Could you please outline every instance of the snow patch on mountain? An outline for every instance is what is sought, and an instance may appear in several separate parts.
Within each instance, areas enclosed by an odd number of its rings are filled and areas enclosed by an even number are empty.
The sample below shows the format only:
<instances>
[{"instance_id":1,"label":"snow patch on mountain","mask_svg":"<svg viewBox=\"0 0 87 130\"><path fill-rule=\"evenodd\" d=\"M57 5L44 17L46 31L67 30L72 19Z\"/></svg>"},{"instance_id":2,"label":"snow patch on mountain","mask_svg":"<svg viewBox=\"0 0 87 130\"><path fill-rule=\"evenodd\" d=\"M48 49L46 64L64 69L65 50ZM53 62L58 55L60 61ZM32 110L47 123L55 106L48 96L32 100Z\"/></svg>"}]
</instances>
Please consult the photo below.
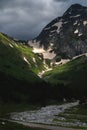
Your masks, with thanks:
<instances>
[{"instance_id":1,"label":"snow patch on mountain","mask_svg":"<svg viewBox=\"0 0 87 130\"><path fill-rule=\"evenodd\" d=\"M69 59L61 59L61 61L59 62L55 62L56 65L65 64L71 60Z\"/></svg>"},{"instance_id":2,"label":"snow patch on mountain","mask_svg":"<svg viewBox=\"0 0 87 130\"><path fill-rule=\"evenodd\" d=\"M50 29L50 27L46 28L44 28L45 31Z\"/></svg>"},{"instance_id":3,"label":"snow patch on mountain","mask_svg":"<svg viewBox=\"0 0 87 130\"><path fill-rule=\"evenodd\" d=\"M78 15L72 16L69 17L71 18L76 18L81 16L79 13Z\"/></svg>"},{"instance_id":4,"label":"snow patch on mountain","mask_svg":"<svg viewBox=\"0 0 87 130\"><path fill-rule=\"evenodd\" d=\"M87 21L83 21L84 26L86 26L87 25Z\"/></svg>"},{"instance_id":5,"label":"snow patch on mountain","mask_svg":"<svg viewBox=\"0 0 87 130\"><path fill-rule=\"evenodd\" d=\"M23 56L24 61L30 65L31 65L25 56L24 58Z\"/></svg>"},{"instance_id":6,"label":"snow patch on mountain","mask_svg":"<svg viewBox=\"0 0 87 130\"><path fill-rule=\"evenodd\" d=\"M12 48L13 48L13 45L11 44L8 45Z\"/></svg>"},{"instance_id":7,"label":"snow patch on mountain","mask_svg":"<svg viewBox=\"0 0 87 130\"><path fill-rule=\"evenodd\" d=\"M59 33L60 32L60 28L61 28L63 23L62 20L58 22L53 25L53 26L57 26L58 27L57 32Z\"/></svg>"},{"instance_id":8,"label":"snow patch on mountain","mask_svg":"<svg viewBox=\"0 0 87 130\"><path fill-rule=\"evenodd\" d=\"M72 25L77 25L78 21L77 21Z\"/></svg>"},{"instance_id":9,"label":"snow patch on mountain","mask_svg":"<svg viewBox=\"0 0 87 130\"><path fill-rule=\"evenodd\" d=\"M79 32L77 28L74 32L74 34L80 33Z\"/></svg>"},{"instance_id":10,"label":"snow patch on mountain","mask_svg":"<svg viewBox=\"0 0 87 130\"><path fill-rule=\"evenodd\" d=\"M63 21L63 24L67 24L68 22L69 21L65 21L64 23Z\"/></svg>"},{"instance_id":11,"label":"snow patch on mountain","mask_svg":"<svg viewBox=\"0 0 87 130\"><path fill-rule=\"evenodd\" d=\"M47 51L43 49L45 48L42 47L40 48L33 48L33 52L36 53L42 53L43 54L43 58L46 59L52 59L57 55L53 52L49 52L52 50L47 50Z\"/></svg>"},{"instance_id":12,"label":"snow patch on mountain","mask_svg":"<svg viewBox=\"0 0 87 130\"><path fill-rule=\"evenodd\" d=\"M44 53L46 51L42 48L44 47L39 48L35 48L34 46L33 51L35 53Z\"/></svg>"},{"instance_id":13,"label":"snow patch on mountain","mask_svg":"<svg viewBox=\"0 0 87 130\"><path fill-rule=\"evenodd\" d=\"M78 35L79 37L83 35L84 34L80 33Z\"/></svg>"},{"instance_id":14,"label":"snow patch on mountain","mask_svg":"<svg viewBox=\"0 0 87 130\"><path fill-rule=\"evenodd\" d=\"M36 64L36 60L33 56L33 60Z\"/></svg>"},{"instance_id":15,"label":"snow patch on mountain","mask_svg":"<svg viewBox=\"0 0 87 130\"><path fill-rule=\"evenodd\" d=\"M40 46L40 42L32 41L34 42L30 41L29 40L28 45L32 47L34 53L38 53L43 54L43 58L46 59L53 59L56 55L54 51L53 52L51 47L54 45L51 43L50 44L50 45L48 49L46 50L45 51L44 46Z\"/></svg>"},{"instance_id":16,"label":"snow patch on mountain","mask_svg":"<svg viewBox=\"0 0 87 130\"><path fill-rule=\"evenodd\" d=\"M43 53L44 59L52 59L56 56L55 52L53 52L45 51L47 52Z\"/></svg>"}]
</instances>

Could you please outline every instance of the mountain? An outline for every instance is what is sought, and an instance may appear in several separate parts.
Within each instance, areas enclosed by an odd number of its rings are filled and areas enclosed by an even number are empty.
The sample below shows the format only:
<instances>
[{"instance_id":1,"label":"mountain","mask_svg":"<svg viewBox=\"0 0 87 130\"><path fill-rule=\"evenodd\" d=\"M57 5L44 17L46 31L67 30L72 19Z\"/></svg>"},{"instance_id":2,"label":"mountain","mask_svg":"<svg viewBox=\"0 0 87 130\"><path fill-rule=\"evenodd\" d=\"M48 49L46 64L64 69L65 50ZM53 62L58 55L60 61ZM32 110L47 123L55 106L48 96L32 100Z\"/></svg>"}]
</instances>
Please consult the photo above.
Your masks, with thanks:
<instances>
[{"instance_id":1,"label":"mountain","mask_svg":"<svg viewBox=\"0 0 87 130\"><path fill-rule=\"evenodd\" d=\"M63 100L63 97L60 97L58 93L58 89L54 84L53 86L49 83L44 81L44 80L37 76L38 73L47 69L46 62L45 64L41 54L36 54L33 52L31 47L29 47L26 45L17 41L17 42L12 38L4 34L0 33L0 104L3 104L3 102L8 103L36 103L45 104L52 100ZM62 84L58 84L59 87L63 86Z\"/></svg>"},{"instance_id":2,"label":"mountain","mask_svg":"<svg viewBox=\"0 0 87 130\"><path fill-rule=\"evenodd\" d=\"M45 27L44 27L42 31L39 35L38 37L37 37L33 40L28 42L28 45L33 47L33 51L35 52L42 53L44 58L45 59L49 59L56 62L62 59L69 59L73 58L73 57L87 52L87 18L87 7L84 7L78 4L74 4L64 13L62 17L59 17L55 19L51 22Z\"/></svg>"},{"instance_id":3,"label":"mountain","mask_svg":"<svg viewBox=\"0 0 87 130\"><path fill-rule=\"evenodd\" d=\"M63 83L66 86L65 89L66 87L65 91L67 91L67 96L73 97L77 97L77 99L85 97L87 98L87 54L83 54L85 55L80 56L75 59L74 59L67 63L63 65L59 65L61 66L56 67L52 70L47 72L43 75L43 78L47 81L53 84Z\"/></svg>"},{"instance_id":4,"label":"mountain","mask_svg":"<svg viewBox=\"0 0 87 130\"><path fill-rule=\"evenodd\" d=\"M83 98L84 96L87 98L86 94L87 92L86 86L87 86L86 78L87 76L87 55L86 57L87 49L87 35L86 37L87 31L87 8L82 6L78 4L74 4L66 11L62 17L59 17L55 19L46 26L42 31L38 37L33 40L27 42L14 39L5 34L1 33L0 34L0 102L4 101L5 102L13 101L14 102L29 102L34 103L38 102L42 103L49 102L49 100L55 100L60 101L64 99L65 98L71 98L69 99L76 98ZM38 77L38 75L41 76L44 73L43 78ZM52 69L51 72L47 70Z\"/></svg>"},{"instance_id":5,"label":"mountain","mask_svg":"<svg viewBox=\"0 0 87 130\"><path fill-rule=\"evenodd\" d=\"M42 97L44 94L44 89L46 85L46 84L43 80L38 77L36 73L45 69L43 62L40 56L37 55L32 52L32 48L30 48L24 45L17 42L17 43L8 36L4 34L0 33L0 102L4 101L5 102L11 102L9 101L20 102L38 101L43 98Z\"/></svg>"},{"instance_id":6,"label":"mountain","mask_svg":"<svg viewBox=\"0 0 87 130\"><path fill-rule=\"evenodd\" d=\"M45 69L43 62L41 58L41 57L36 54L35 55L32 51L32 48L26 47L28 46L22 45L23 44L17 42L17 43L5 35L1 33L0 34L0 71L8 73L19 78L20 76L25 79L28 79L29 80L28 76L29 77L27 74L31 72L29 71L33 71L34 73L38 73L40 71ZM22 75L22 71L25 71L26 71L26 75L24 75L24 72L23 73ZM21 74L17 72L19 72L20 70Z\"/></svg>"}]
</instances>

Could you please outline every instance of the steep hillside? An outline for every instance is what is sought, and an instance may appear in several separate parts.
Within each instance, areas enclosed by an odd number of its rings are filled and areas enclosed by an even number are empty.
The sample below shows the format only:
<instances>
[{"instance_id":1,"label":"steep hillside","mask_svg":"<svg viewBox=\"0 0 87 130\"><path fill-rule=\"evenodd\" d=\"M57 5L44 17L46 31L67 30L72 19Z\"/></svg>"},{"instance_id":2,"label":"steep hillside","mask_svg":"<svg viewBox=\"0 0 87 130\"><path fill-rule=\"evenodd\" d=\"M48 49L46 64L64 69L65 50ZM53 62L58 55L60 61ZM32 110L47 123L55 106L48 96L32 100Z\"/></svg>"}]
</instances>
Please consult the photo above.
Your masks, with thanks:
<instances>
[{"instance_id":1,"label":"steep hillside","mask_svg":"<svg viewBox=\"0 0 87 130\"><path fill-rule=\"evenodd\" d=\"M44 85L44 82L34 73L36 73L44 69L44 66L41 58L37 55L33 53L31 48L28 47L21 44L19 44L15 42L8 37L1 33L0 34L0 103L1 101L10 102L12 99L12 101L17 102L25 101L25 102L34 100L39 101L40 97L42 100L41 95L41 94L44 95L44 90L42 90Z\"/></svg>"},{"instance_id":2,"label":"steep hillside","mask_svg":"<svg viewBox=\"0 0 87 130\"><path fill-rule=\"evenodd\" d=\"M35 74L36 73L45 69L45 64L43 64L43 59L42 61L41 55L34 54L32 51L32 48L26 46L18 42L16 43L14 40L7 36L1 33L0 34L0 105L2 102L6 102L25 103L27 102L32 103L39 103L44 105L45 104L51 100L55 100L59 101L63 99L63 95L60 96L61 91L57 91L59 90L59 88L44 81ZM60 84L58 86L60 87L64 87Z\"/></svg>"},{"instance_id":3,"label":"steep hillside","mask_svg":"<svg viewBox=\"0 0 87 130\"><path fill-rule=\"evenodd\" d=\"M51 100L61 100L64 98L59 96L61 92L58 92L58 88L55 86L53 86L37 76L38 75L34 73L37 73L45 69L46 64L44 62L43 64L43 59L41 55L36 54L32 52L32 48L28 47L23 44L17 42L17 44L14 40L7 36L1 33L0 34L0 103L3 102L10 102L21 103L21 102L38 103L44 104L50 101ZM59 88L60 87L63 85L59 84ZM48 60L47 62L49 62Z\"/></svg>"},{"instance_id":4,"label":"steep hillside","mask_svg":"<svg viewBox=\"0 0 87 130\"><path fill-rule=\"evenodd\" d=\"M8 74L10 74L17 77L22 77L28 80L29 80L29 75L34 73L31 72L31 70L36 73L40 71L45 69L41 57L40 57L32 52L32 48L30 48L19 43L19 44L10 39L1 33L0 34L0 71L4 72ZM26 75L25 73L26 71ZM35 77L35 74L34 75Z\"/></svg>"},{"instance_id":5,"label":"steep hillside","mask_svg":"<svg viewBox=\"0 0 87 130\"><path fill-rule=\"evenodd\" d=\"M44 51L45 52L46 50L46 53L43 53L43 50L42 53L44 57L49 59L49 54L53 61L56 61L58 59L70 59L77 55L82 54L87 52L87 7L84 7L78 4L74 4L63 14L64 15L55 19L46 26L39 35L39 36L34 39L34 40L28 42L28 45L32 46L35 52L35 48L41 49L41 47ZM47 55L48 53L48 57Z\"/></svg>"},{"instance_id":6,"label":"steep hillside","mask_svg":"<svg viewBox=\"0 0 87 130\"><path fill-rule=\"evenodd\" d=\"M47 81L48 81L53 84L63 83L63 84L69 88L70 92L74 92L74 95L78 97L83 96L84 98L87 94L87 57L86 55L82 55L84 56L81 56L63 65L56 67L51 71L47 72L43 75L43 78ZM69 94L67 90L67 95L71 94L70 93Z\"/></svg>"},{"instance_id":7,"label":"steep hillside","mask_svg":"<svg viewBox=\"0 0 87 130\"><path fill-rule=\"evenodd\" d=\"M53 70L46 72L43 76L43 78L51 82L55 83L60 82L64 82L62 83L66 84L70 83L75 80L79 80L79 82L77 81L79 85L80 80L81 81L80 79L82 79L82 76L85 81L86 76L85 76L87 68L86 65L87 67L87 58L85 55L81 56L73 60L72 60L69 62L63 65L61 65L57 67L56 66Z\"/></svg>"}]
</instances>

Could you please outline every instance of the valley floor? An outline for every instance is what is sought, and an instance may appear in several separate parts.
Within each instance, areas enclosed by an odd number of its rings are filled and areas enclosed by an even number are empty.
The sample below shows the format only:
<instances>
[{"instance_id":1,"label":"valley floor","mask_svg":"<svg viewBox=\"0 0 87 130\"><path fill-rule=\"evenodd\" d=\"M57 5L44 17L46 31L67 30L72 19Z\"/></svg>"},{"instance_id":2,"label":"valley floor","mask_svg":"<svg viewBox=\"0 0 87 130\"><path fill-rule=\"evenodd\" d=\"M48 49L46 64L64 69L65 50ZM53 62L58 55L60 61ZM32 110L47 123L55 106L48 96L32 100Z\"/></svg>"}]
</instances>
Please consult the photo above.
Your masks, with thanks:
<instances>
[{"instance_id":1,"label":"valley floor","mask_svg":"<svg viewBox=\"0 0 87 130\"><path fill-rule=\"evenodd\" d=\"M0 116L4 118L0 118L0 130L11 130L9 129L18 130L36 130L42 130L46 129L53 130L83 130L81 129L87 130L87 107L82 105L78 105L79 103L79 101L75 102L67 103L63 103L62 105L49 105L45 107L36 107L36 109L26 109L22 111L24 112L12 112L12 114L9 110L10 114L10 118L8 118L8 113L7 116ZM31 108L33 108L32 106Z\"/></svg>"},{"instance_id":2,"label":"valley floor","mask_svg":"<svg viewBox=\"0 0 87 130\"><path fill-rule=\"evenodd\" d=\"M70 121L72 122L66 120L66 118L62 116L60 116L60 114L65 112L65 111L74 107L78 106L79 102L80 101L76 101L78 102L66 103L62 105L52 105L40 108L39 110L28 111L17 113L18 112L11 113L10 117L11 119L12 120L18 122L16 123L20 123L31 127L38 127L54 130L68 130L68 127L79 128L83 128L81 127L87 128L87 123L82 122L79 120L72 121L74 120ZM67 129L65 128L60 128L57 126L67 127Z\"/></svg>"},{"instance_id":3,"label":"valley floor","mask_svg":"<svg viewBox=\"0 0 87 130\"><path fill-rule=\"evenodd\" d=\"M20 113L15 112L11 113L10 118L13 120L27 122L37 123L50 124L57 124L54 120L56 115L57 115L65 111L65 110L78 105L79 102L78 101L76 102L71 103L67 103L60 105L52 105L40 108L39 110L28 111L22 112L18 112Z\"/></svg>"},{"instance_id":4,"label":"valley floor","mask_svg":"<svg viewBox=\"0 0 87 130\"><path fill-rule=\"evenodd\" d=\"M27 127L27 130L81 130L81 129L70 128L66 128L62 127L49 125L39 124L32 123L28 123L17 121L9 120L9 122L13 123L11 122L15 123L20 124ZM28 128L29 126L29 129Z\"/></svg>"}]
</instances>

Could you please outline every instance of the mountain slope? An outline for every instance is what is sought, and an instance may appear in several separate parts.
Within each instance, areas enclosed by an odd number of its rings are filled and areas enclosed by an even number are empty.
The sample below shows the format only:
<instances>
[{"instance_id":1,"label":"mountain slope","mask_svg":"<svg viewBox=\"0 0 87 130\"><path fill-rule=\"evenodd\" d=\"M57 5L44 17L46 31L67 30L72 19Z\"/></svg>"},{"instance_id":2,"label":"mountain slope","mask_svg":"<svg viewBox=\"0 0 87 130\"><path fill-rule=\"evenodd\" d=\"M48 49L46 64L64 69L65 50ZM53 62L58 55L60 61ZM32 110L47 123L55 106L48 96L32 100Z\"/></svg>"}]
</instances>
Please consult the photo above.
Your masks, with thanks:
<instances>
[{"instance_id":1,"label":"mountain slope","mask_svg":"<svg viewBox=\"0 0 87 130\"><path fill-rule=\"evenodd\" d=\"M48 81L53 84L63 83L63 84L69 88L70 92L74 92L74 95L78 97L83 96L85 97L87 94L87 57L86 55L82 55L84 56L81 56L63 65L56 67L52 71L46 72L43 76L43 78L47 81ZM68 94L69 96L69 93Z\"/></svg>"},{"instance_id":2,"label":"mountain slope","mask_svg":"<svg viewBox=\"0 0 87 130\"><path fill-rule=\"evenodd\" d=\"M38 37L37 37L33 40L28 42L28 45L33 46L34 49L35 45L39 46L37 47L39 48L43 47L45 51L46 50L52 54L52 53L54 54L52 58L52 59L56 60L58 57L64 59L70 58L68 59L70 59L77 55L82 54L87 52L87 19L87 7L84 7L78 4L74 4L66 11L62 17L59 17L55 19L46 26L39 35ZM52 49L49 49L50 48Z\"/></svg>"},{"instance_id":3,"label":"mountain slope","mask_svg":"<svg viewBox=\"0 0 87 130\"><path fill-rule=\"evenodd\" d=\"M57 67L56 67L52 70L45 73L43 76L46 80L50 80L49 81L54 83L61 82L65 83L66 84L70 83L75 80L78 80L82 79L82 76L85 81L86 77L85 75L87 74L86 70L87 72L87 57L84 55L79 57L75 59L74 59L67 63L63 65L61 65ZM79 84L80 80L79 82L77 81Z\"/></svg>"},{"instance_id":4,"label":"mountain slope","mask_svg":"<svg viewBox=\"0 0 87 130\"><path fill-rule=\"evenodd\" d=\"M37 101L39 102L43 97L44 93L44 89L45 84L42 79L41 79L33 72L37 72L36 73L44 69L44 66L41 58L37 55L32 52L32 49L26 46L17 43L12 40L8 37L1 33L0 34L0 102L4 101L5 102L10 102L10 101L18 103L21 102L32 102Z\"/></svg>"},{"instance_id":5,"label":"mountain slope","mask_svg":"<svg viewBox=\"0 0 87 130\"><path fill-rule=\"evenodd\" d=\"M43 58L39 55L35 54L32 52L32 48L26 46L17 42L17 43L13 40L11 39L7 36L1 33L0 34L0 103L4 102L21 103L40 103L44 105L45 104L51 100L61 100L64 98L59 96L60 92L59 93L54 93L58 91L58 90L55 85L54 87L50 84L46 82L42 79L38 77L36 73L45 69L45 65L43 62ZM59 84L60 87L63 85Z\"/></svg>"},{"instance_id":6,"label":"mountain slope","mask_svg":"<svg viewBox=\"0 0 87 130\"><path fill-rule=\"evenodd\" d=\"M35 55L32 51L32 49L28 47L17 43L17 44L13 41L7 37L0 33L0 71L3 72L10 74L14 76L16 76L16 78L23 78L27 80L29 80L29 78L33 77L28 75L35 75L33 76L37 78L37 76L34 76L36 75L32 73L31 70L34 72L38 72L44 69L44 65L43 65L42 61L39 56ZM31 79L30 80L31 82Z\"/></svg>"}]
</instances>

